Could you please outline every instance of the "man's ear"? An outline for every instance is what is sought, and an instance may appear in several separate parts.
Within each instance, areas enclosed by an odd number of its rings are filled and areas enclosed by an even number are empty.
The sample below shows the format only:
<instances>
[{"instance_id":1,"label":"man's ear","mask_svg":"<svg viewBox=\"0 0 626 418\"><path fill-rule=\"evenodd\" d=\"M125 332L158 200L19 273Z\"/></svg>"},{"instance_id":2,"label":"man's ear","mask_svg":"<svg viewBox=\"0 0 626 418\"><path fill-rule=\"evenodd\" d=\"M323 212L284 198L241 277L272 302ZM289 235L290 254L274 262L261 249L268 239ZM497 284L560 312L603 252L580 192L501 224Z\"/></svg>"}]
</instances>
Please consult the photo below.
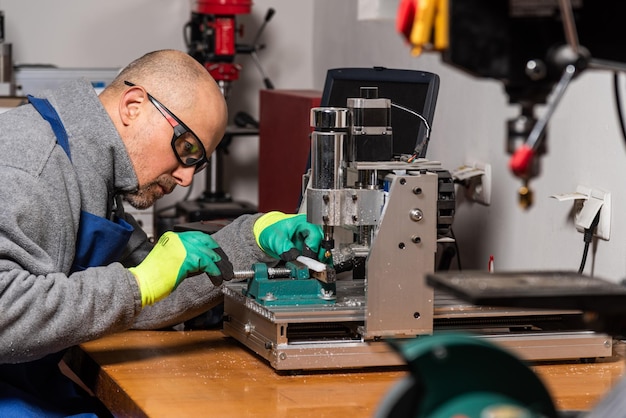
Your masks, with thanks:
<instances>
[{"instance_id":1,"label":"man's ear","mask_svg":"<svg viewBox=\"0 0 626 418\"><path fill-rule=\"evenodd\" d=\"M119 101L119 113L121 122L126 126L130 125L132 121L138 118L141 112L143 103L147 100L147 93L141 86L132 86L123 92Z\"/></svg>"}]
</instances>

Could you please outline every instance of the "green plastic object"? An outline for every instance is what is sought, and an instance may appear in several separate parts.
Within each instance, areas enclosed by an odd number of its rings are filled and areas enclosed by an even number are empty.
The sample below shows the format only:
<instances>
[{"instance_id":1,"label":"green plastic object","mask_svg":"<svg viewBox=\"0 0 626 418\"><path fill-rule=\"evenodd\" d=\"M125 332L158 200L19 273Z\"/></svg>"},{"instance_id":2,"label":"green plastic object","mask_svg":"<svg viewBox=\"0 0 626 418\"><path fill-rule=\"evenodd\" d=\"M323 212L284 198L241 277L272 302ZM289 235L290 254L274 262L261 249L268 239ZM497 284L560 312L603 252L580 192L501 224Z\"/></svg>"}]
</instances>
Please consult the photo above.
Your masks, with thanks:
<instances>
[{"instance_id":1,"label":"green plastic object","mask_svg":"<svg viewBox=\"0 0 626 418\"><path fill-rule=\"evenodd\" d=\"M336 299L336 283L326 283L310 277L308 268L288 261L285 266L290 271L289 278L270 278L267 265L263 263L257 263L253 265L254 276L248 280L247 288L243 290L245 295L256 300L260 305L270 306L325 305L334 304Z\"/></svg>"},{"instance_id":2,"label":"green plastic object","mask_svg":"<svg viewBox=\"0 0 626 418\"><path fill-rule=\"evenodd\" d=\"M411 375L396 386L383 401L376 417L448 418L453 417L475 418L494 417L521 418L554 418L558 416L550 395L538 376L523 362L507 351L479 337L458 333L446 333L420 337L404 342L390 342L407 361Z\"/></svg>"}]
</instances>

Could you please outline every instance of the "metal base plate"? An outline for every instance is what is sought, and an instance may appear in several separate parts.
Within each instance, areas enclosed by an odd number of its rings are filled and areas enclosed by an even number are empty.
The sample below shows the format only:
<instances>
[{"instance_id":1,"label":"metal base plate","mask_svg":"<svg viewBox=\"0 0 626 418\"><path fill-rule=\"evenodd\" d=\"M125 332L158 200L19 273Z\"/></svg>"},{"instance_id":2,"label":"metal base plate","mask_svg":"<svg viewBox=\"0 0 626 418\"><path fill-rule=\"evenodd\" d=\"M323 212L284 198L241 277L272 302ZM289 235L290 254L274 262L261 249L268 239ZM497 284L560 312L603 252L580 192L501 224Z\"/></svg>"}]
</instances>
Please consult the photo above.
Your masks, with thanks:
<instances>
[{"instance_id":1,"label":"metal base plate","mask_svg":"<svg viewBox=\"0 0 626 418\"><path fill-rule=\"evenodd\" d=\"M337 282L337 303L329 306L292 306L264 307L241 293L245 283L229 283L224 287L225 301L224 333L234 338L266 360L277 370L321 370L405 365L405 361L388 343L381 339L364 340L360 332L365 320L366 310L363 282L359 280L342 280ZM435 297L434 332L460 330L475 333L509 349L522 359L534 361L544 360L589 359L612 356L612 340L609 336L584 330L565 329L579 313L575 311L483 308L461 303L443 294ZM565 324L565 328L559 330L555 323ZM544 323L549 325L547 331L541 327Z\"/></svg>"}]
</instances>

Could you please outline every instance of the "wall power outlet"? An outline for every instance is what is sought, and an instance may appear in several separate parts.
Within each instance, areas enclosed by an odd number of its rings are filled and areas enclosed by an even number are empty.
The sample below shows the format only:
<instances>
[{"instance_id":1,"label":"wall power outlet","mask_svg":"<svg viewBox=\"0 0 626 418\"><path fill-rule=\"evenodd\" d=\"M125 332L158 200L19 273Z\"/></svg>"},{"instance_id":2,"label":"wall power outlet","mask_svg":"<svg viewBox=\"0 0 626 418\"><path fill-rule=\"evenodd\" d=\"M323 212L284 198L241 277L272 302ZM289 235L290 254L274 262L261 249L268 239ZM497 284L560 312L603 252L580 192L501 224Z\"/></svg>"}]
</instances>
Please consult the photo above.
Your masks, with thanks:
<instances>
[{"instance_id":1,"label":"wall power outlet","mask_svg":"<svg viewBox=\"0 0 626 418\"><path fill-rule=\"evenodd\" d=\"M611 193L602 190L594 189L586 186L578 185L576 191L588 197L585 199L580 199L577 203L575 209L576 212L574 222L578 231L584 233L585 229L588 229L596 215L599 211L599 222L594 233L595 237L608 241L610 237L611 207Z\"/></svg>"},{"instance_id":2,"label":"wall power outlet","mask_svg":"<svg viewBox=\"0 0 626 418\"><path fill-rule=\"evenodd\" d=\"M477 162L472 162L459 167L452 171L452 177L464 186L466 197L470 200L484 205L489 206L491 202L491 165L487 163Z\"/></svg>"}]
</instances>

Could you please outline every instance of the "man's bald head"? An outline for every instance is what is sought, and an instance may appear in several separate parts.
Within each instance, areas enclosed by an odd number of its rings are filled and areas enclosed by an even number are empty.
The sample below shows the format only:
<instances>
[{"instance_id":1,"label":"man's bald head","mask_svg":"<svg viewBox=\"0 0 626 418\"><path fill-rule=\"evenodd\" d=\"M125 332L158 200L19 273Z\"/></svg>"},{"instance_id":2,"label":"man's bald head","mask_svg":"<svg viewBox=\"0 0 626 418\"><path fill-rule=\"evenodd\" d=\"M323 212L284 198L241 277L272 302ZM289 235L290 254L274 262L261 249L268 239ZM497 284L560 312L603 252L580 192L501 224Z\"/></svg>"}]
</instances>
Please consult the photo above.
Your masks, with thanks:
<instances>
[{"instance_id":1,"label":"man's bald head","mask_svg":"<svg viewBox=\"0 0 626 418\"><path fill-rule=\"evenodd\" d=\"M207 93L213 96L223 96L217 84L204 67L191 56L178 50L161 50L148 53L135 60L125 67L121 71L112 83L104 90L103 95L109 90L119 93L126 88L124 81L130 81L137 85L143 86L154 96L173 107L175 105L184 109L194 105L194 100L198 93Z\"/></svg>"}]
</instances>

